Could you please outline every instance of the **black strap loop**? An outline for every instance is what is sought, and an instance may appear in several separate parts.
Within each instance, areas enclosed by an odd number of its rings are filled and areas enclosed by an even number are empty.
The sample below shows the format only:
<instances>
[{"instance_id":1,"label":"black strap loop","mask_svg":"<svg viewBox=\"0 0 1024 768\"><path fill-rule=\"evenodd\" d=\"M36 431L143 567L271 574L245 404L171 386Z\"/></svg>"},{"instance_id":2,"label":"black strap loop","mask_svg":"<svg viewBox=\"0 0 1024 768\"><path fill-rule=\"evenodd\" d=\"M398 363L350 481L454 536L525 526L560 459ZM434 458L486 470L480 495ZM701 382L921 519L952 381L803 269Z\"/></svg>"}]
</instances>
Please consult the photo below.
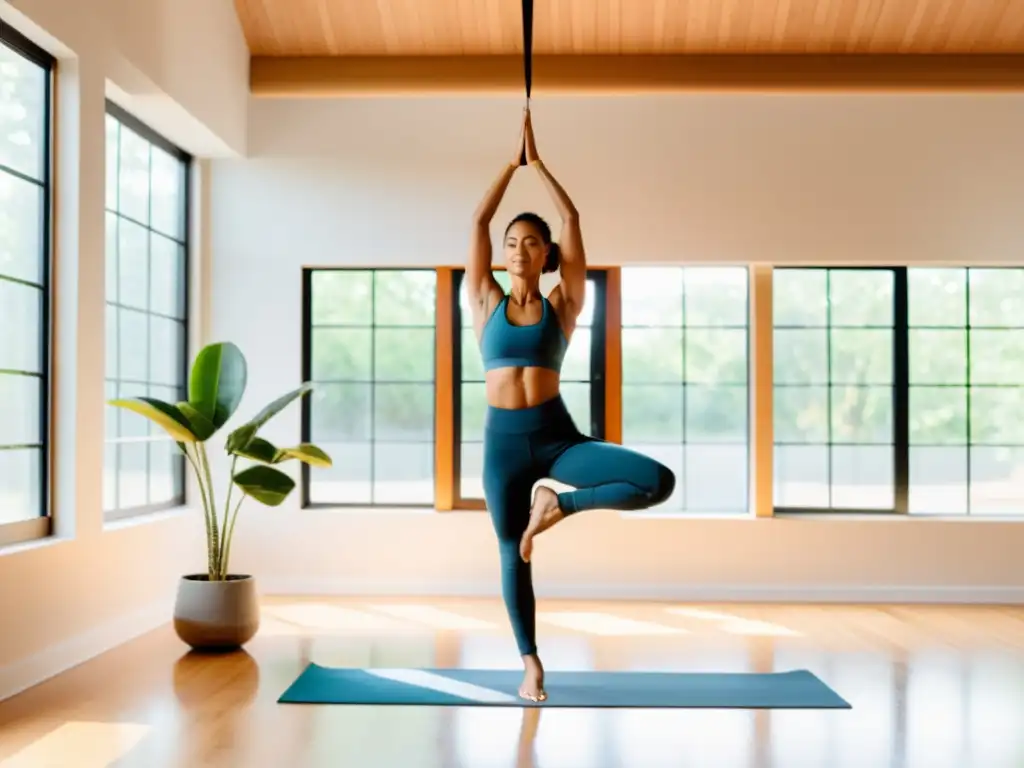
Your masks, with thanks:
<instances>
[{"instance_id":1,"label":"black strap loop","mask_svg":"<svg viewBox=\"0 0 1024 768\"><path fill-rule=\"evenodd\" d=\"M526 103L528 109L531 95L532 81L532 42L533 20L533 0L522 0L523 53L524 59L524 71ZM520 161L520 165L527 165L525 146Z\"/></svg>"}]
</instances>

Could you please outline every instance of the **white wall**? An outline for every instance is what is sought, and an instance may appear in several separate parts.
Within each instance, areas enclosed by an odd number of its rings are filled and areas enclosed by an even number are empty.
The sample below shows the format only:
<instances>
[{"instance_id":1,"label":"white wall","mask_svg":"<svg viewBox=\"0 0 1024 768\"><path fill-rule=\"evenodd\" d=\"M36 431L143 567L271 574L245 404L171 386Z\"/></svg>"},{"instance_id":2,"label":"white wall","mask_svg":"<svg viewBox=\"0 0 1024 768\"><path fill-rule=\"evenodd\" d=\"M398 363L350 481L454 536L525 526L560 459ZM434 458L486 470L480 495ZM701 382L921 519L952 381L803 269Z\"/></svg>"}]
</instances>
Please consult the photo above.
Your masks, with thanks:
<instances>
[{"instance_id":1,"label":"white wall","mask_svg":"<svg viewBox=\"0 0 1024 768\"><path fill-rule=\"evenodd\" d=\"M246 151L248 86L248 50L231 0L91 0L87 3L70 0L0 0L2 17L45 48L63 58L65 67L85 67L90 76L104 79L108 95L188 151L201 156L228 156Z\"/></svg>"},{"instance_id":2,"label":"white wall","mask_svg":"<svg viewBox=\"0 0 1024 768\"><path fill-rule=\"evenodd\" d=\"M539 151L571 192L585 219L588 256L597 264L661 261L871 261L876 262L1002 260L1021 259L1024 225L1018 204L1024 189L1024 97L714 96L585 98L535 101L533 111ZM309 262L339 263L347 258L377 263L451 263L463 260L467 218L488 184L513 153L521 104L514 99L253 101L248 161L217 166L217 190L243 184L247 191L229 206L219 201L216 216L224 239L236 240L230 219L245 209L258 224L232 246L289 268L279 253L300 254ZM552 217L554 212L540 187L528 176L516 180L498 219L529 205Z\"/></svg>"},{"instance_id":3,"label":"white wall","mask_svg":"<svg viewBox=\"0 0 1024 768\"><path fill-rule=\"evenodd\" d=\"M780 262L971 263L1024 261L1024 99L1018 96L947 97L735 96L541 100L533 108L540 152L580 207L589 257L596 263L775 261ZM511 158L521 104L511 99L253 101L248 159L213 162L211 338L235 340L250 359L250 389L241 409L247 414L297 384L300 370L300 269L305 265L429 265L461 263L465 255L468 216L503 163ZM540 594L877 599L1024 599L1024 523L905 519L635 519L612 513L588 513L549 532L540 540L535 569ZM296 497L282 510L249 509L236 532L235 566L256 574L268 591L498 592L497 554L487 514L351 510L299 510ZM516 178L494 226L526 207L555 217L542 189L528 174ZM299 410L295 406L270 425L269 439L294 442L299 436Z\"/></svg>"},{"instance_id":4,"label":"white wall","mask_svg":"<svg viewBox=\"0 0 1024 768\"><path fill-rule=\"evenodd\" d=\"M227 156L244 151L247 131L247 51L230 0L20 0L15 3L0 2L0 17L58 56L55 192L55 314L54 537L0 550L0 699L168 619L178 575L203 566L202 521L186 509L105 526L102 511L102 468L104 421L104 99L108 95L198 157ZM205 215L201 207L195 221L197 275L204 264ZM204 313L201 301L193 307L198 326ZM202 166L196 174L196 189L206 182ZM200 295L203 287L197 279L193 295Z\"/></svg>"}]
</instances>

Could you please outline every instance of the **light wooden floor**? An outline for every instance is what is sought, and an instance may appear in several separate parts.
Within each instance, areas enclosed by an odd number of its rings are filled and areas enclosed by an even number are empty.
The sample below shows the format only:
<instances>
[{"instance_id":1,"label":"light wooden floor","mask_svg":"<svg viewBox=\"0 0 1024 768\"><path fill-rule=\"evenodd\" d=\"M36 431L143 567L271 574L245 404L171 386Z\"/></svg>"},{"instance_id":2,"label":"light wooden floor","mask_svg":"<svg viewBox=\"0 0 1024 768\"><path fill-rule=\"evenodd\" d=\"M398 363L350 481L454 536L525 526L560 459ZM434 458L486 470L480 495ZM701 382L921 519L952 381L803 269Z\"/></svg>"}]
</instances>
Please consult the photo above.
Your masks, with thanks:
<instances>
[{"instance_id":1,"label":"light wooden floor","mask_svg":"<svg viewBox=\"0 0 1024 768\"><path fill-rule=\"evenodd\" d=\"M541 602L540 641L548 669L727 670L811 669L852 703L852 711L616 710L376 707L278 705L275 700L308 662L356 666L517 667L518 661L500 602L494 600L276 599L265 602L263 627L246 652L208 659L189 655L167 626L0 704L0 765L4 768L209 768L290 768L350 766L357 768L580 768L682 766L713 768L783 766L787 768L1018 768L1024 765L1024 607L858 607Z\"/></svg>"}]
</instances>

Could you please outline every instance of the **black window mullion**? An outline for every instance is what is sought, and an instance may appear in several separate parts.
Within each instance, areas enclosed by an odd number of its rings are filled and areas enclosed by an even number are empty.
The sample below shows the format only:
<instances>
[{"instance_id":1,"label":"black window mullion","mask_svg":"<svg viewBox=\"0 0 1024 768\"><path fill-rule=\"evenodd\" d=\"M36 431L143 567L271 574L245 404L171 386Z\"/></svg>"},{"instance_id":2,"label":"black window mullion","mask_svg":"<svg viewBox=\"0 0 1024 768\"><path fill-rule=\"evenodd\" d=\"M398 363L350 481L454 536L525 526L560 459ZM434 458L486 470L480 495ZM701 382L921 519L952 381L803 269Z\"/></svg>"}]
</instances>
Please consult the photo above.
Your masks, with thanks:
<instances>
[{"instance_id":1,"label":"black window mullion","mask_svg":"<svg viewBox=\"0 0 1024 768\"><path fill-rule=\"evenodd\" d=\"M115 363L115 397L121 397L122 375L120 363L121 359L121 321L122 317L120 287L120 267L121 263L120 244L120 229L121 223L119 212L121 207L120 200L121 144L123 131L121 123L117 121L116 142L115 205L114 223L115 251L115 298L117 302L114 313L115 319L116 348ZM127 414L122 408L116 408L116 441L114 447L114 509L121 510L120 489L122 445L119 440L123 432L122 420Z\"/></svg>"},{"instance_id":2,"label":"black window mullion","mask_svg":"<svg viewBox=\"0 0 1024 768\"><path fill-rule=\"evenodd\" d=\"M687 448L688 444L687 423L688 390L687 317L686 268L679 269L681 305L681 339L682 378L680 391L682 413L681 436L681 469L684 475L677 484L680 489L681 500L680 505L681 510L688 510L688 484L685 480L685 475L688 463Z\"/></svg>"},{"instance_id":3,"label":"black window mullion","mask_svg":"<svg viewBox=\"0 0 1024 768\"><path fill-rule=\"evenodd\" d=\"M587 280L593 280L595 293L591 334L590 385L591 420L590 431L593 437L604 439L606 434L605 414L607 378L605 374L606 358L606 302L607 298L606 275L602 270L587 270Z\"/></svg>"},{"instance_id":4,"label":"black window mullion","mask_svg":"<svg viewBox=\"0 0 1024 768\"><path fill-rule=\"evenodd\" d=\"M369 479L370 485L369 492L370 504L375 506L375 474L376 466L375 462L376 430L375 410L376 388L375 374L376 364L375 356L376 352L375 340L376 320L376 299L377 271L373 270L371 274L370 319L369 329L370 341L370 380L369 415Z\"/></svg>"},{"instance_id":5,"label":"black window mullion","mask_svg":"<svg viewBox=\"0 0 1024 768\"><path fill-rule=\"evenodd\" d=\"M153 153L151 144L147 149L148 160L147 183L148 189L147 200L148 210L147 214L148 224L146 234L146 335L146 376L147 380L151 379L152 365L152 316L150 312L152 305L152 274L153 262L151 245L152 241L153 209L152 195L153 191ZM152 471L150 446L148 442L144 445L145 457L145 492L147 505L152 503L150 492ZM153 396L152 383L148 383L147 389L149 396ZM153 431L152 426L148 426L148 430L151 435Z\"/></svg>"},{"instance_id":6,"label":"black window mullion","mask_svg":"<svg viewBox=\"0 0 1024 768\"><path fill-rule=\"evenodd\" d=\"M973 446L971 413L973 377L971 370L971 337L972 333L971 310L971 292L970 267L964 270L965 312L965 371L966 386L965 399L965 425L966 429L965 442L966 453L965 457L966 513L969 517L972 513L972 495L971 491L972 475L972 460Z\"/></svg>"},{"instance_id":7,"label":"black window mullion","mask_svg":"<svg viewBox=\"0 0 1024 768\"><path fill-rule=\"evenodd\" d=\"M452 328L452 384L453 388L452 409L453 424L452 432L453 499L457 508L462 500L461 488L462 476L461 458L462 448L462 420L461 416L462 400L462 313L459 298L464 276L464 270L452 270L451 308Z\"/></svg>"},{"instance_id":8,"label":"black window mullion","mask_svg":"<svg viewBox=\"0 0 1024 768\"><path fill-rule=\"evenodd\" d=\"M313 269L303 269L301 289L302 293L301 302L302 333L301 338L301 382L307 382L312 380L312 335L313 331L312 316L312 283ZM311 428L311 396L300 397L300 439L303 443L312 441ZM306 462L300 462L300 505L304 508L310 505L310 468Z\"/></svg>"},{"instance_id":9,"label":"black window mullion","mask_svg":"<svg viewBox=\"0 0 1024 768\"><path fill-rule=\"evenodd\" d=\"M894 512L905 515L909 509L909 311L908 273L906 267L894 268L893 308L894 312L893 367L893 428Z\"/></svg>"},{"instance_id":10,"label":"black window mullion","mask_svg":"<svg viewBox=\"0 0 1024 768\"><path fill-rule=\"evenodd\" d=\"M827 440L826 485L828 492L828 508L833 509L833 478L834 444L832 411L833 389L832 362L832 346L831 279L832 269L826 269L825 274L826 316L825 323L826 345L826 383L827 391L826 402Z\"/></svg>"},{"instance_id":11,"label":"black window mullion","mask_svg":"<svg viewBox=\"0 0 1024 768\"><path fill-rule=\"evenodd\" d=\"M41 292L42 345L43 355L40 382L40 407L39 420L41 448L40 453L40 514L45 517L51 515L51 483L53 463L50 447L50 411L52 404L51 370L53 359L51 276L52 272L52 205L52 164L54 133L52 129L54 108L53 101L53 83L54 79L53 60L47 53L44 78L43 157L44 201L42 207L42 283L44 287Z\"/></svg>"},{"instance_id":12,"label":"black window mullion","mask_svg":"<svg viewBox=\"0 0 1024 768\"><path fill-rule=\"evenodd\" d=\"M192 343L189 320L192 316L191 259L190 249L192 220L189 202L191 198L192 166L191 158L186 157L183 161L181 179L182 186L179 197L179 213L182 229L178 234L182 239L182 243L175 243L180 247L182 283L181 294L178 298L181 302L181 310L182 354L180 365L181 382L179 396L182 400L188 400ZM187 503L188 493L186 478L186 456L179 451L175 455L177 471L176 482L180 482L182 503Z\"/></svg>"}]
</instances>

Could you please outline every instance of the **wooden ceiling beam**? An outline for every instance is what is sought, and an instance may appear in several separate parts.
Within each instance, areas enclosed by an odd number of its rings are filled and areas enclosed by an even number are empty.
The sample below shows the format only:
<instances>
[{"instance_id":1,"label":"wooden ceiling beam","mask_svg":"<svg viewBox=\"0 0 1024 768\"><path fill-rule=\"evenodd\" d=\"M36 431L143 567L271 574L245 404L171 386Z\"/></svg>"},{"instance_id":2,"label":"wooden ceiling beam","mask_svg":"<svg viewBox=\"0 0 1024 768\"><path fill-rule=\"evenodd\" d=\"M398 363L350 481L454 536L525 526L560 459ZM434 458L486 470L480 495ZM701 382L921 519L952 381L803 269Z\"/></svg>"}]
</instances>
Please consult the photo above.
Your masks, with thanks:
<instances>
[{"instance_id":1,"label":"wooden ceiling beam","mask_svg":"<svg viewBox=\"0 0 1024 768\"><path fill-rule=\"evenodd\" d=\"M789 91L836 92L849 91L908 92L1024 91L1024 54L855 54L833 55L803 54L686 54L672 55L640 54L636 55L535 55L533 63L534 94L622 94L706 91ZM523 89L523 66L521 56L484 55L480 56L404 56L252 57L250 72L250 92L257 97L321 97L521 93Z\"/></svg>"}]
</instances>

